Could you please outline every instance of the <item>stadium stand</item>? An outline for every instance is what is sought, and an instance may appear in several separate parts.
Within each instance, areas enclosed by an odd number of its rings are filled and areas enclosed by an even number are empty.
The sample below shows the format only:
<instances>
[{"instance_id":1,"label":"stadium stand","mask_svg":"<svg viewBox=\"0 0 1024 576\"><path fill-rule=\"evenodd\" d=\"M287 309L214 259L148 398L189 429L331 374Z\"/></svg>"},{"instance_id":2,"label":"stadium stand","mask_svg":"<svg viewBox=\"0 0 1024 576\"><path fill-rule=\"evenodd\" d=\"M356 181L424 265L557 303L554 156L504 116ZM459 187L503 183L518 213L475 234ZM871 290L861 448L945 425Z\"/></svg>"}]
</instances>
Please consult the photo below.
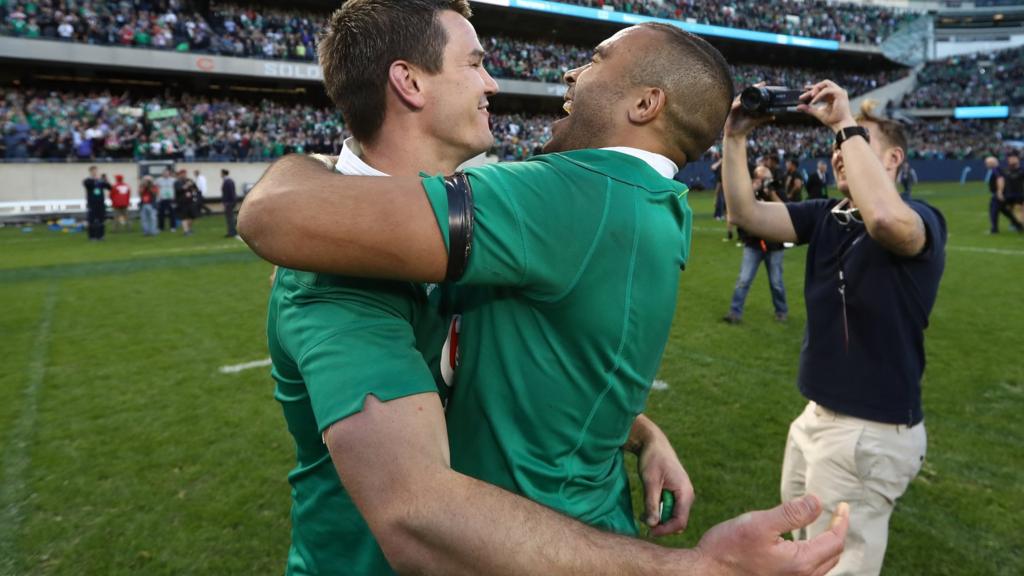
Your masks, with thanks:
<instances>
[{"instance_id":1,"label":"stadium stand","mask_svg":"<svg viewBox=\"0 0 1024 576\"><path fill-rule=\"evenodd\" d=\"M917 86L914 91L903 98L902 106L906 108L944 108L974 105L1024 105L1024 48L1015 48L994 53L981 53L952 57L928 63L917 75Z\"/></svg>"},{"instance_id":2,"label":"stadium stand","mask_svg":"<svg viewBox=\"0 0 1024 576\"><path fill-rule=\"evenodd\" d=\"M186 94L181 96L133 97L129 94L116 95L108 91L85 94L62 93L37 90L3 90L0 107L4 138L4 157L8 159L45 159L49 160L144 159L176 158L185 160L208 159L219 161L261 161L279 157L288 152L336 152L348 134L337 112L331 107L279 102L263 99L251 102Z\"/></svg>"},{"instance_id":3,"label":"stadium stand","mask_svg":"<svg viewBox=\"0 0 1024 576\"><path fill-rule=\"evenodd\" d=\"M20 0L0 3L0 34L15 37L54 39L93 44L204 52L242 57L315 61L315 40L326 11L283 9L225 3L210 3L209 18L204 17L194 3L161 1L142 3L88 0L75 4L72 10L53 0L39 2ZM669 18L754 30L815 37L862 44L878 44L899 26L915 17L915 13L877 7L816 1L759 3L747 0L724 3L713 0L664 2L637 2L581 0L572 3Z\"/></svg>"},{"instance_id":4,"label":"stadium stand","mask_svg":"<svg viewBox=\"0 0 1024 576\"><path fill-rule=\"evenodd\" d=\"M798 1L790 0L767 2L752 0L563 0L566 3L679 20L693 20L699 23L792 35L829 39L850 43L878 45L902 25L916 18L919 13L879 6L817 0Z\"/></svg>"}]
</instances>

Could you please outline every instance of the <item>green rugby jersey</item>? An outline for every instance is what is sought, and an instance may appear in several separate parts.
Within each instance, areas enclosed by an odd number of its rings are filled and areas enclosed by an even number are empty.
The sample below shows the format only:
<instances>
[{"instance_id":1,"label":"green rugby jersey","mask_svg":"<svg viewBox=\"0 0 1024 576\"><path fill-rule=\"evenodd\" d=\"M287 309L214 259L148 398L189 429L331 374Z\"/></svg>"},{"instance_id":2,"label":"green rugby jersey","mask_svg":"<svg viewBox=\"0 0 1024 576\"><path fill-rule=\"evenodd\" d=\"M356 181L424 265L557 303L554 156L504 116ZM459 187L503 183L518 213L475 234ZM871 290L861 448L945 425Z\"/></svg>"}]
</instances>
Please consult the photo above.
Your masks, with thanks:
<instances>
[{"instance_id":1,"label":"green rugby jersey","mask_svg":"<svg viewBox=\"0 0 1024 576\"><path fill-rule=\"evenodd\" d=\"M637 534L622 450L635 417L642 412L665 346L676 305L680 269L688 259L692 221L684 185L664 177L636 157L609 150L583 150L539 156L522 163L492 165L466 170L472 188L475 219L468 265L456 293L462 316L458 367L447 414L452 466L456 470L520 494L597 527L626 534ZM443 177L424 179L424 185L447 243L448 235L448 200Z\"/></svg>"},{"instance_id":2,"label":"green rugby jersey","mask_svg":"<svg viewBox=\"0 0 1024 576\"><path fill-rule=\"evenodd\" d=\"M287 564L287 575L328 574L368 576L393 573L367 525L342 486L321 433L332 424L360 411L368 393L384 401L419 393L447 391L439 378L440 352L448 327L436 304L440 291L414 283L356 279L280 268L271 293L268 318L268 339L276 385L275 398L281 403L289 431L296 442L297 464L287 477L292 487L291 540Z\"/></svg>"}]
</instances>

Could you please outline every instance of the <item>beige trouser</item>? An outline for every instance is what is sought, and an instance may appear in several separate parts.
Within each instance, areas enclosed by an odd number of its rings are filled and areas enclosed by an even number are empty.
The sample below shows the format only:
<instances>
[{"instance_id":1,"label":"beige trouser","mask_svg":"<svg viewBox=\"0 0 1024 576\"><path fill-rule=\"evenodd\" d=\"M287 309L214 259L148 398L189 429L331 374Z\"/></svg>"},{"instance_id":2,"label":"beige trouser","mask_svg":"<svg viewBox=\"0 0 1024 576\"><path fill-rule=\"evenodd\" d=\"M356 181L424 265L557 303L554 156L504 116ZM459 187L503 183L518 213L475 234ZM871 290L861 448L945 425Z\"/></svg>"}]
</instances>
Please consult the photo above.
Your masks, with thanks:
<instances>
[{"instance_id":1,"label":"beige trouser","mask_svg":"<svg viewBox=\"0 0 1024 576\"><path fill-rule=\"evenodd\" d=\"M836 413L810 402L799 417L790 426L785 452L782 475L781 494L784 501L810 493L820 497L824 507L822 515L811 526L793 533L796 539L811 538L827 530L833 512L839 503L845 501L850 504L850 522L844 551L838 565L829 572L829 576L864 575L879 575L882 566L887 542L888 524L894 504L920 470L926 452L927 438L923 422L913 427L868 421Z\"/></svg>"}]
</instances>

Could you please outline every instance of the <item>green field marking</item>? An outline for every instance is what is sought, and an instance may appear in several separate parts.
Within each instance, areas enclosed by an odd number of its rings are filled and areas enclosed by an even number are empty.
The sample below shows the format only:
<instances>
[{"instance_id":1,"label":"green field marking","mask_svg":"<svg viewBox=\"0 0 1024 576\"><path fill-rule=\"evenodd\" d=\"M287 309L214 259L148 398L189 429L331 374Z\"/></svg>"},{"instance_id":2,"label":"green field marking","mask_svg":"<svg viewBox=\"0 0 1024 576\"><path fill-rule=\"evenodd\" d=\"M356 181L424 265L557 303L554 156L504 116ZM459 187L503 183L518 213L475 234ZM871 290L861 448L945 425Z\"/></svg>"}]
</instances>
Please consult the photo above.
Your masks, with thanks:
<instances>
[{"instance_id":1,"label":"green field marking","mask_svg":"<svg viewBox=\"0 0 1024 576\"><path fill-rule=\"evenodd\" d=\"M23 501L27 496L27 473L30 467L32 443L36 426L39 396L46 374L47 353L50 345L51 329L57 297L58 284L51 284L47 289L33 345L24 388L21 392L21 406L8 438L2 458L3 481L0 485L0 569L5 574L15 574L14 564L16 556L15 540L22 522Z\"/></svg>"}]
</instances>

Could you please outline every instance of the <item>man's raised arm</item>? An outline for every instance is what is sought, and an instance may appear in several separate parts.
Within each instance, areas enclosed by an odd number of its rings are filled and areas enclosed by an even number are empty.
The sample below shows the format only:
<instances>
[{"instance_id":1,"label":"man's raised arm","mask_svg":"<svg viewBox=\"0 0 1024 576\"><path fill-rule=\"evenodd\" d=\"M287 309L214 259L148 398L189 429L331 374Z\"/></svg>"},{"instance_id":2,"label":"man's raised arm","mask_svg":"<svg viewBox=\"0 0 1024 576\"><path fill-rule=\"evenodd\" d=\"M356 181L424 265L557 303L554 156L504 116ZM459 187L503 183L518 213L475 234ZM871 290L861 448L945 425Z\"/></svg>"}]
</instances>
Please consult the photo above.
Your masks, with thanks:
<instances>
[{"instance_id":1,"label":"man's raised arm","mask_svg":"<svg viewBox=\"0 0 1024 576\"><path fill-rule=\"evenodd\" d=\"M821 504L811 496L766 511L750 513L712 528L694 550L665 548L641 540L602 532L502 489L455 472L448 466L448 448L441 405L433 394L420 394L383 403L369 395L361 412L331 425L324 434L339 476L373 532L390 564L400 573L452 575L471 574L507 575L528 574L614 576L671 574L676 576L765 574L823 576L838 560L849 519L845 511L835 518L833 529L807 542L784 541L779 535L811 523L821 512Z\"/></svg>"},{"instance_id":2,"label":"man's raised arm","mask_svg":"<svg viewBox=\"0 0 1024 576\"><path fill-rule=\"evenodd\" d=\"M277 265L308 271L341 273L358 276L437 282L445 279L447 251L433 212L419 178L345 176L326 169L320 161L302 155L290 155L275 162L245 198L239 213L238 233L258 255Z\"/></svg>"},{"instance_id":3,"label":"man's raised arm","mask_svg":"<svg viewBox=\"0 0 1024 576\"><path fill-rule=\"evenodd\" d=\"M753 129L769 120L769 118L752 118L744 112L737 97L734 102L724 130L723 145L723 163L722 178L729 222L742 228L748 233L766 240L780 242L796 242L797 238L788 210L784 204L775 202L763 202L755 199L747 161L747 138Z\"/></svg>"}]
</instances>

